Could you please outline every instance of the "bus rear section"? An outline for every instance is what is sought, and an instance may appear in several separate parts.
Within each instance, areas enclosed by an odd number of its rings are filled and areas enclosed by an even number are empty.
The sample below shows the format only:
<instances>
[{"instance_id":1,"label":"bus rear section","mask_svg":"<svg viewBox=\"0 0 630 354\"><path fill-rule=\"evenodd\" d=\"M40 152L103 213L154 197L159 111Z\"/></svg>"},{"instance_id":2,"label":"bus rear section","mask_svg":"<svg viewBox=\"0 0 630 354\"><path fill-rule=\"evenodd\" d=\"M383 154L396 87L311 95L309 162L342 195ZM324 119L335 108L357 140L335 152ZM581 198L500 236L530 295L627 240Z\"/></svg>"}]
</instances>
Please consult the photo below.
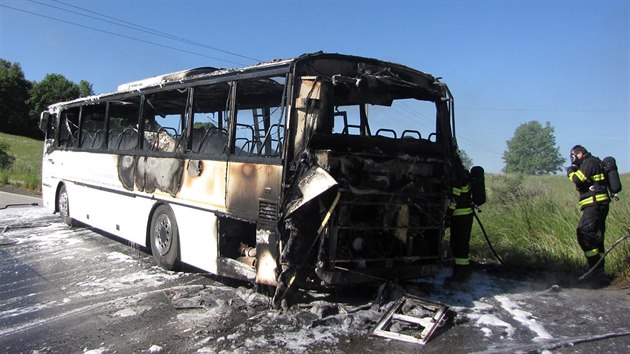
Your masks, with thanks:
<instances>
[{"instance_id":1,"label":"bus rear section","mask_svg":"<svg viewBox=\"0 0 630 354\"><path fill-rule=\"evenodd\" d=\"M451 189L451 161L456 148L452 133L452 99L445 85L429 75L393 64L357 58L339 58L334 55L305 61L303 66L297 64L296 72L301 73L292 121L291 145L285 169L287 177L279 230L284 247L280 260L282 268L275 300L280 301L293 286L334 286L436 275L440 268L446 215Z\"/></svg>"}]
</instances>

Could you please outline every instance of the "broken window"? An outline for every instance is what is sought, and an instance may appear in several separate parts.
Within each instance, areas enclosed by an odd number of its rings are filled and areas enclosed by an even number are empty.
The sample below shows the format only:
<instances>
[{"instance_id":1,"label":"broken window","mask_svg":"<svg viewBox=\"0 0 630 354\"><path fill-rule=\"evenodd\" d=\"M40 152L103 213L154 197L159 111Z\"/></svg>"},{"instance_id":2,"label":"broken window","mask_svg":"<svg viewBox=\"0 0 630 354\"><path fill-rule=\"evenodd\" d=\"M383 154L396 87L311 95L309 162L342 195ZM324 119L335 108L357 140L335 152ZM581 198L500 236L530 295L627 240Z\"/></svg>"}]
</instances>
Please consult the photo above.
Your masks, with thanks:
<instances>
[{"instance_id":1,"label":"broken window","mask_svg":"<svg viewBox=\"0 0 630 354\"><path fill-rule=\"evenodd\" d=\"M109 102L108 132L107 137L107 149L115 151L124 150L134 150L138 144L138 122L140 102L140 96L124 100Z\"/></svg>"},{"instance_id":2,"label":"broken window","mask_svg":"<svg viewBox=\"0 0 630 354\"><path fill-rule=\"evenodd\" d=\"M74 147L77 140L78 140L80 107L71 107L61 112L61 116L59 128L58 145L60 147L66 147L64 148Z\"/></svg>"},{"instance_id":3,"label":"broken window","mask_svg":"<svg viewBox=\"0 0 630 354\"><path fill-rule=\"evenodd\" d=\"M191 152L205 155L222 154L226 152L228 138L227 125L228 99L230 90L230 86L226 83L217 83L219 84L197 86L193 88L193 124L190 139L187 145L187 150Z\"/></svg>"},{"instance_id":4,"label":"broken window","mask_svg":"<svg viewBox=\"0 0 630 354\"><path fill-rule=\"evenodd\" d=\"M273 77L272 78L256 79L239 81L236 87L237 92L236 99L237 114L234 129L234 154L244 156L263 156L276 157L280 156L281 147L284 136L284 127L283 123L284 111L283 107L284 99L285 77Z\"/></svg>"},{"instance_id":5,"label":"broken window","mask_svg":"<svg viewBox=\"0 0 630 354\"><path fill-rule=\"evenodd\" d=\"M436 107L434 102L418 100L410 98L405 98L392 101L389 105L369 104L335 105L333 114L334 120L332 134L376 136L394 139L420 139L436 142Z\"/></svg>"},{"instance_id":6,"label":"broken window","mask_svg":"<svg viewBox=\"0 0 630 354\"><path fill-rule=\"evenodd\" d=\"M186 89L176 89L174 90L164 91L146 95L143 110L143 129L144 135L143 146L143 150L147 150L165 152L174 152L179 149L184 149L180 144L184 141L183 136L186 125L186 107L188 92Z\"/></svg>"},{"instance_id":7,"label":"broken window","mask_svg":"<svg viewBox=\"0 0 630 354\"><path fill-rule=\"evenodd\" d=\"M430 102L413 99L402 99L393 101L391 106L367 105L366 112L371 130L373 135L398 139L423 139L435 142L436 132L436 108L434 103Z\"/></svg>"},{"instance_id":8,"label":"broken window","mask_svg":"<svg viewBox=\"0 0 630 354\"><path fill-rule=\"evenodd\" d=\"M105 139L105 126L106 104L97 104L95 105L86 105L81 108L81 129L79 146L83 149L100 149Z\"/></svg>"}]
</instances>

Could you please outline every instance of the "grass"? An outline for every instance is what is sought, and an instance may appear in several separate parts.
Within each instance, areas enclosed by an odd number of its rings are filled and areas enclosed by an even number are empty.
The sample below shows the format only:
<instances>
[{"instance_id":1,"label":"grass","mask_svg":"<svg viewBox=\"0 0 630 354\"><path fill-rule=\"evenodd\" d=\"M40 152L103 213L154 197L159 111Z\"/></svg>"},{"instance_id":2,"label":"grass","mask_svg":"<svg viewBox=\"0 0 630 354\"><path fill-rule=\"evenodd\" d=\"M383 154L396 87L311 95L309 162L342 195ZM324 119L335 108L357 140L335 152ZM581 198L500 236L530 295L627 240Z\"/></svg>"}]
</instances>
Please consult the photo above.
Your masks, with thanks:
<instances>
[{"instance_id":1,"label":"grass","mask_svg":"<svg viewBox=\"0 0 630 354\"><path fill-rule=\"evenodd\" d=\"M577 194L572 183L564 176L524 176L486 175L487 203L481 207L482 212L478 214L494 248L508 267L524 270L554 270L582 275L586 268L585 257L577 242L575 231L580 215L577 205ZM611 203L606 225L605 246L607 250L617 239L630 233L630 194L626 189L619 193L619 200ZM606 257L606 272L623 280L630 280L630 238L618 244ZM493 259L494 257L478 225L473 227L471 246L472 257L482 259ZM630 189L630 174L621 175L622 184Z\"/></svg>"},{"instance_id":2,"label":"grass","mask_svg":"<svg viewBox=\"0 0 630 354\"><path fill-rule=\"evenodd\" d=\"M2 133L0 133L0 142L4 142L9 146L8 153L16 158L12 166L6 169L0 169L0 185L12 185L29 190L36 191L41 190L41 166L43 146L43 141Z\"/></svg>"}]
</instances>

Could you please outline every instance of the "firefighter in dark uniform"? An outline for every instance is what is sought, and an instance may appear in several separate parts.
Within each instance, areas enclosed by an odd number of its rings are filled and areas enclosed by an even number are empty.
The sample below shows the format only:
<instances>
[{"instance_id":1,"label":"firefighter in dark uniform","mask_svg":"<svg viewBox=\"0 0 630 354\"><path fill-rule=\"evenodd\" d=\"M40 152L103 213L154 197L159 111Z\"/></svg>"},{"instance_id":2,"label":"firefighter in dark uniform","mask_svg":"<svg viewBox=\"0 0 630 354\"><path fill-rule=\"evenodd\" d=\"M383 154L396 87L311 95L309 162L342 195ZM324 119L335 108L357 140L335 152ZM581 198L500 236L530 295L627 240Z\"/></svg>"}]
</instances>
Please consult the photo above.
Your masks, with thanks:
<instances>
[{"instance_id":1,"label":"firefighter in dark uniform","mask_svg":"<svg viewBox=\"0 0 630 354\"><path fill-rule=\"evenodd\" d=\"M450 247L454 257L453 275L446 280L456 282L467 281L470 277L470 245L471 231L473 220L473 206L471 180L471 176L469 172L463 165L461 159L457 156L454 162L454 183L452 191L452 200L449 207L450 221Z\"/></svg>"},{"instance_id":2,"label":"firefighter in dark uniform","mask_svg":"<svg viewBox=\"0 0 630 354\"><path fill-rule=\"evenodd\" d=\"M572 164L567 170L568 178L574 183L579 194L579 207L582 213L576 232L578 242L585 255L590 270L603 257L604 247L605 221L609 211L610 198L608 191L604 165L600 159L591 155L582 145L576 145L571 150L571 160ZM594 271L591 280L598 281L604 281L604 259Z\"/></svg>"}]
</instances>

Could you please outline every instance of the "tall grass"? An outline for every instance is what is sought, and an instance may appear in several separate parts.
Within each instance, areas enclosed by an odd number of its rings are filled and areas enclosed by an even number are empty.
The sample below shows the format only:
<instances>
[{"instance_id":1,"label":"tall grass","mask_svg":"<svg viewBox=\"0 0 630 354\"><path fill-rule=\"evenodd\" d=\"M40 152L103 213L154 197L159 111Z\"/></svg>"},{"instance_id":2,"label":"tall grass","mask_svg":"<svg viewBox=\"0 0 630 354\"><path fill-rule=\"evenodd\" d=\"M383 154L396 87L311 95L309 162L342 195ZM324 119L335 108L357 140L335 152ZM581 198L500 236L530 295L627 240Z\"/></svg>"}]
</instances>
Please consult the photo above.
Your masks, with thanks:
<instances>
[{"instance_id":1,"label":"tall grass","mask_svg":"<svg viewBox=\"0 0 630 354\"><path fill-rule=\"evenodd\" d=\"M41 189L41 165L43 146L43 142L38 140L2 133L0 133L0 142L4 142L9 146L8 153L16 158L11 167L4 169L0 169L0 185L12 184L19 187L37 191Z\"/></svg>"},{"instance_id":2,"label":"tall grass","mask_svg":"<svg viewBox=\"0 0 630 354\"><path fill-rule=\"evenodd\" d=\"M549 269L582 274L586 269L586 259L577 242L576 235L576 226L581 215L577 205L578 196L573 184L564 176L520 176L486 175L487 203L481 207L482 212L478 214L494 248L508 266L523 269ZM606 225L605 247L607 249L619 238L630 233L630 193L624 189L619 195L619 200L611 203ZM606 258L606 271L610 274L618 275L625 280L630 279L630 239L619 244ZM471 247L472 256L489 259L494 258L478 225L473 228ZM621 175L622 185L630 189L630 174Z\"/></svg>"}]
</instances>

